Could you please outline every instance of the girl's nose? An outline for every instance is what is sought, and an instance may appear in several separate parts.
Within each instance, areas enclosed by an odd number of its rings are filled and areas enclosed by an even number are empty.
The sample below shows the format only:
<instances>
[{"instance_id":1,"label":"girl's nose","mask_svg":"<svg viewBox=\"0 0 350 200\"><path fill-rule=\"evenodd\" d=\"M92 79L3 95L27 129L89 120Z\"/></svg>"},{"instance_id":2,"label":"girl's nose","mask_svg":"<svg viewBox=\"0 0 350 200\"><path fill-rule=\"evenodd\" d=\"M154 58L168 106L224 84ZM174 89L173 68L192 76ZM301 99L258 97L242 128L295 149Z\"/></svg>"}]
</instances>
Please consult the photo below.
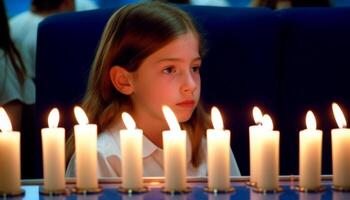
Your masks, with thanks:
<instances>
[{"instance_id":1,"label":"girl's nose","mask_svg":"<svg viewBox=\"0 0 350 200\"><path fill-rule=\"evenodd\" d=\"M194 76L191 72L187 72L189 73L184 74L182 87L182 91L186 94L191 94L195 91L197 87L197 83Z\"/></svg>"}]
</instances>

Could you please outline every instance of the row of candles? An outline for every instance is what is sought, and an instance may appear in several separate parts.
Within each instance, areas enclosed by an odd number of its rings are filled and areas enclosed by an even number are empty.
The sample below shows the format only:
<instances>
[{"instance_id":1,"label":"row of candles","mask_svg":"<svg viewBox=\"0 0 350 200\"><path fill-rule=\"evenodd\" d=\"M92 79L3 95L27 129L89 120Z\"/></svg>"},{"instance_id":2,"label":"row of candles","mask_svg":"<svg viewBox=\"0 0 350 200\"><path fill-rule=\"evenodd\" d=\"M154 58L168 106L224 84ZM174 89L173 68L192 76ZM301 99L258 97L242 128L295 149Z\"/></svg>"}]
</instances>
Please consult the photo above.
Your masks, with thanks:
<instances>
[{"instance_id":1,"label":"row of candles","mask_svg":"<svg viewBox=\"0 0 350 200\"><path fill-rule=\"evenodd\" d=\"M250 184L255 186L257 191L279 191L278 181L279 171L279 139L280 135L279 131L273 130L273 126L271 118L267 115L262 115L261 111L255 106L253 110L253 115L256 125L249 127L250 159ZM297 188L301 191L321 191L323 188L321 182L322 136L323 132L317 129L316 119L312 111L308 111L306 115L306 129L299 131L299 185ZM346 128L346 120L342 111L338 104L333 103L332 108L336 121L339 127L331 130L332 148L333 187L338 190L350 190L350 129Z\"/></svg>"},{"instance_id":2,"label":"row of candles","mask_svg":"<svg viewBox=\"0 0 350 200\"><path fill-rule=\"evenodd\" d=\"M279 163L279 131L273 130L273 123L268 114L263 115L259 109L255 107L252 112L257 125L249 126L250 154L250 182L258 188L265 191L278 189ZM75 107L74 111L79 124L74 126L76 157L76 188L85 191L98 189L97 166L97 125L88 123L88 119L81 107ZM208 191L231 191L230 180L230 163L229 159L230 145L230 131L224 129L223 122L219 110L214 107L211 114L214 129L207 129L208 175ZM165 191L186 191L186 131L181 129L174 114L169 107L163 106L163 112L171 130L163 131L164 164L165 186ZM42 128L42 139L44 174L44 190L49 192L65 191L65 148L65 129L58 127L59 114L57 109L53 109L50 113L48 118L49 128ZM122 188L133 191L140 191L143 187L142 176L143 172L142 153L142 141L143 133L141 129L137 129L135 123L129 114L123 113L122 118L127 129L120 130L121 146L122 180ZM11 124L4 109L0 108L0 158L0 193L14 194L20 192L20 152L19 148L20 138L19 132L12 131ZM311 190L319 188L321 184L321 155L322 131L316 129L316 120L311 111L307 113L307 129L300 131L300 187ZM343 188L350 188L350 129L346 129L346 121L338 105L334 103L333 108L337 122L340 128L332 130L333 183L332 185Z\"/></svg>"},{"instance_id":3,"label":"row of candles","mask_svg":"<svg viewBox=\"0 0 350 200\"><path fill-rule=\"evenodd\" d=\"M74 111L78 124L74 126L76 166L76 187L78 191L87 192L99 191L97 173L97 124L90 124L84 111L79 107L75 107ZM59 113L57 108L51 110L48 119L49 127L41 129L43 156L44 178L44 194L57 193L65 193L65 128L58 127L59 119ZM163 141L165 184L164 191L177 192L187 191L186 182L187 173L186 160L186 131L181 129L175 115L169 107L164 106L162 110L169 125L170 130L163 131ZM122 181L122 187L124 191L144 191L142 178L143 174L142 149L143 131L136 128L136 124L130 115L124 112L122 116L126 129L120 130L121 147ZM214 122L214 129L207 130L208 134L208 177L209 188L218 189L230 189L230 168L229 164L230 144L230 131L224 130L221 116L219 111L215 106L212 110L212 118ZM4 109L0 107L0 128L2 132L0 136L0 194L17 194L21 193L20 184L20 133L12 130L11 123Z\"/></svg>"}]
</instances>

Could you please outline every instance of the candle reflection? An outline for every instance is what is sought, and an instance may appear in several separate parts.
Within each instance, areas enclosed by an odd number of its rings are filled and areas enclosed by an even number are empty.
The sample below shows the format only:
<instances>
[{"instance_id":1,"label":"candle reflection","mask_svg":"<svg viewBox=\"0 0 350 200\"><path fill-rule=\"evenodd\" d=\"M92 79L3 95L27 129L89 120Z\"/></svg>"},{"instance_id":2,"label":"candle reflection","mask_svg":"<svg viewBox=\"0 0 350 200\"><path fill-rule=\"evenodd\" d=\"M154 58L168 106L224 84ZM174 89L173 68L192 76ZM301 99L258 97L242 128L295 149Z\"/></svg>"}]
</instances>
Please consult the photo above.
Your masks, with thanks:
<instances>
[{"instance_id":1,"label":"candle reflection","mask_svg":"<svg viewBox=\"0 0 350 200\"><path fill-rule=\"evenodd\" d=\"M214 194L210 193L208 196L208 200L229 200L230 198L230 194L226 194L222 193L218 194Z\"/></svg>"},{"instance_id":2,"label":"candle reflection","mask_svg":"<svg viewBox=\"0 0 350 200\"><path fill-rule=\"evenodd\" d=\"M251 189L249 194L250 200L279 200L280 194L281 193L257 193L255 192Z\"/></svg>"},{"instance_id":3,"label":"candle reflection","mask_svg":"<svg viewBox=\"0 0 350 200\"><path fill-rule=\"evenodd\" d=\"M165 194L164 197L165 200L186 200L188 199L188 195L186 194L176 194L178 195Z\"/></svg>"},{"instance_id":4,"label":"candle reflection","mask_svg":"<svg viewBox=\"0 0 350 200\"><path fill-rule=\"evenodd\" d=\"M321 200L321 198L322 194L320 193L308 193L300 192L299 195L299 200Z\"/></svg>"},{"instance_id":5,"label":"candle reflection","mask_svg":"<svg viewBox=\"0 0 350 200\"><path fill-rule=\"evenodd\" d=\"M122 194L122 200L143 200L144 198L144 196L142 195L128 195L124 194L123 196Z\"/></svg>"},{"instance_id":6,"label":"candle reflection","mask_svg":"<svg viewBox=\"0 0 350 200\"><path fill-rule=\"evenodd\" d=\"M332 200L339 200L350 199L350 193L348 192L341 192L333 191L332 194Z\"/></svg>"}]
</instances>

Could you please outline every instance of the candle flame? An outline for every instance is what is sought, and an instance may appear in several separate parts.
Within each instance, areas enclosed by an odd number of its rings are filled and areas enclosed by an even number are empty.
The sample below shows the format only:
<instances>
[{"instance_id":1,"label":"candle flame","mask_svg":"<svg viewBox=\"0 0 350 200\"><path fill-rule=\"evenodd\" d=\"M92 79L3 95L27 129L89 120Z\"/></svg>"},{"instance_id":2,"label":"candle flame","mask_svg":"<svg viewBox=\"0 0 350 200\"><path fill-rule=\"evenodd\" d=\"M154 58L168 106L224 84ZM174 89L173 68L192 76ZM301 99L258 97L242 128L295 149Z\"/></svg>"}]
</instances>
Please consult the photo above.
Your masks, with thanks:
<instances>
[{"instance_id":1,"label":"candle flame","mask_svg":"<svg viewBox=\"0 0 350 200\"><path fill-rule=\"evenodd\" d=\"M215 107L212 107L211 112L211 117L214 129L218 130L222 130L223 128L223 120L221 115L220 112L217 107L213 106Z\"/></svg>"},{"instance_id":2,"label":"candle flame","mask_svg":"<svg viewBox=\"0 0 350 200\"><path fill-rule=\"evenodd\" d=\"M2 107L0 107L0 129L3 133L4 132L12 131L12 127L11 122L4 108Z\"/></svg>"},{"instance_id":3,"label":"candle flame","mask_svg":"<svg viewBox=\"0 0 350 200\"><path fill-rule=\"evenodd\" d=\"M268 114L264 114L262 120L262 124L265 129L269 130L273 130L273 123L271 118Z\"/></svg>"},{"instance_id":4,"label":"candle flame","mask_svg":"<svg viewBox=\"0 0 350 200\"><path fill-rule=\"evenodd\" d=\"M74 109L75 116L77 120L80 125L88 124L89 122L87 117L84 111L81 107L77 106L75 106Z\"/></svg>"},{"instance_id":5,"label":"candle flame","mask_svg":"<svg viewBox=\"0 0 350 200\"><path fill-rule=\"evenodd\" d=\"M179 131L181 130L180 126L174 113L169 107L164 105L163 107L162 105L162 110L166 120L169 126L170 130Z\"/></svg>"},{"instance_id":6,"label":"candle flame","mask_svg":"<svg viewBox=\"0 0 350 200\"><path fill-rule=\"evenodd\" d=\"M59 119L59 112L57 108L53 108L49 114L48 118L48 122L49 128L56 128L58 127Z\"/></svg>"},{"instance_id":7,"label":"candle flame","mask_svg":"<svg viewBox=\"0 0 350 200\"><path fill-rule=\"evenodd\" d=\"M344 115L340 107L337 103L332 103L332 108L334 116L339 128L345 128L347 125L347 123Z\"/></svg>"},{"instance_id":8,"label":"candle flame","mask_svg":"<svg viewBox=\"0 0 350 200\"><path fill-rule=\"evenodd\" d=\"M256 106L254 106L253 111L253 117L256 124L262 124L262 120L263 116L261 110Z\"/></svg>"},{"instance_id":9,"label":"candle flame","mask_svg":"<svg viewBox=\"0 0 350 200\"><path fill-rule=\"evenodd\" d=\"M306 117L306 125L307 129L309 129L316 130L317 126L316 119L312 111L308 111Z\"/></svg>"},{"instance_id":10,"label":"candle flame","mask_svg":"<svg viewBox=\"0 0 350 200\"><path fill-rule=\"evenodd\" d=\"M125 125L128 130L132 130L136 128L136 126L135 122L131 116L131 115L126 112L123 112L122 114L122 118Z\"/></svg>"}]
</instances>

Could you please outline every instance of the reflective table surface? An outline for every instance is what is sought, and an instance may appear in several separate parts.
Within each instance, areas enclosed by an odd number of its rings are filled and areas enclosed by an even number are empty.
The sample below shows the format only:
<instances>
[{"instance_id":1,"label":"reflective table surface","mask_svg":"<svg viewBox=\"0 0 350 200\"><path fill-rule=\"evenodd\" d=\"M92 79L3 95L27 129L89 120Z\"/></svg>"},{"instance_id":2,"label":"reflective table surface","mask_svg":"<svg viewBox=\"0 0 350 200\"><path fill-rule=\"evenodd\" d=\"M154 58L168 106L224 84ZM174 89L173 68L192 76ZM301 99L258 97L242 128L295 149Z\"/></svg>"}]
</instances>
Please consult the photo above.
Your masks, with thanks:
<instances>
[{"instance_id":1,"label":"reflective table surface","mask_svg":"<svg viewBox=\"0 0 350 200\"><path fill-rule=\"evenodd\" d=\"M276 193L258 193L253 191L251 187L247 186L246 183L249 179L249 177L231 177L231 185L234 187L235 191L230 193L209 193L204 190L207 185L207 178L188 178L188 185L191 190L190 192L181 194L171 194L162 192L164 182L164 178L144 178L145 185L149 190L148 192L137 194L130 194L118 192L118 188L122 185L120 179L100 179L99 182L102 189L102 192L94 194L78 194L71 192L74 188L75 184L74 179L67 179L67 188L70 194L57 196L41 195L39 192L43 182L42 180L22 180L22 188L25 192L24 196L12 197L0 197L0 199L33 200L37 199L50 200L62 200L67 199L90 200L113 199L134 200L159 199L172 200L199 199L218 200L241 199L264 200L292 199L309 200L323 200L327 199L342 200L350 199L350 192L341 192L332 190L332 183L331 176L322 176L322 185L324 186L325 190L321 192L310 193L300 192L291 188L297 185L297 177L293 176L280 176L280 185L283 191Z\"/></svg>"}]
</instances>

